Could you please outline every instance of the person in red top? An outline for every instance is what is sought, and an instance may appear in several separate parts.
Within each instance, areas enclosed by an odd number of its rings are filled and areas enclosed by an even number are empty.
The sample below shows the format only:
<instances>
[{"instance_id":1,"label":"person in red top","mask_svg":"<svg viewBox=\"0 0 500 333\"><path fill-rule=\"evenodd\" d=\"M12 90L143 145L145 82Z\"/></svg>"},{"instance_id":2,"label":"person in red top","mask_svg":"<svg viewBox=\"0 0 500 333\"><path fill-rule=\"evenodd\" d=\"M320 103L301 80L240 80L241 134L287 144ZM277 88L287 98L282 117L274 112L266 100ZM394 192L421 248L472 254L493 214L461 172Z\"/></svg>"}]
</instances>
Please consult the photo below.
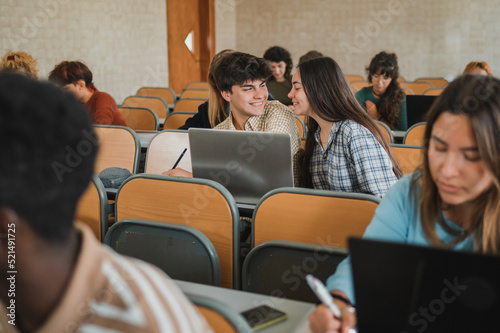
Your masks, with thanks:
<instances>
[{"instance_id":1,"label":"person in red top","mask_svg":"<svg viewBox=\"0 0 500 333\"><path fill-rule=\"evenodd\" d=\"M115 125L126 126L126 123L121 113L120 113L114 100L109 94L97 90L92 81L93 75L89 68L83 63L79 61L64 61L56 65L49 75L49 80L60 85L66 90L75 95L79 101L83 103L91 113L92 121L94 124L105 125Z\"/></svg>"}]
</instances>

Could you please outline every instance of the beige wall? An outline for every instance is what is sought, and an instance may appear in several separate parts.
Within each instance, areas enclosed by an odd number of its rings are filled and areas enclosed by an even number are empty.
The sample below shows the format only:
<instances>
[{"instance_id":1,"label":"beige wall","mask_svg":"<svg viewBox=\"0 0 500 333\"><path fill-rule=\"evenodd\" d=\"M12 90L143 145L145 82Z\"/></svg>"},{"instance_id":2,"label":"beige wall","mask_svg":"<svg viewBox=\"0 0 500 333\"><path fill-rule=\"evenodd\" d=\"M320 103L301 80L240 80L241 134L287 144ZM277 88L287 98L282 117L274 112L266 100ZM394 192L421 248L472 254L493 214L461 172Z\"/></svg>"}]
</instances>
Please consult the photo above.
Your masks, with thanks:
<instances>
[{"instance_id":1,"label":"beige wall","mask_svg":"<svg viewBox=\"0 0 500 333\"><path fill-rule=\"evenodd\" d=\"M46 78L55 65L62 60L80 60L86 63L94 74L94 82L98 89L110 93L119 104L127 96L135 93L140 86L168 86L168 72L166 18L166 0L107 0L103 1L77 0L0 0L0 56L8 50L23 50L37 58L40 71L40 78Z\"/></svg>"},{"instance_id":2,"label":"beige wall","mask_svg":"<svg viewBox=\"0 0 500 333\"><path fill-rule=\"evenodd\" d=\"M489 62L494 74L500 75L500 26L498 22L500 15L500 2L496 0L471 1L467 0L310 0L263 0L241 1L236 0L236 49L262 56L267 48L274 45L283 46L291 52L295 64L303 53L314 48L337 60L345 74L364 74L364 68L375 54L383 50L390 50L398 55L401 75L409 80L425 76L441 76L451 79L462 71L466 64L472 60L480 60Z\"/></svg>"},{"instance_id":3,"label":"beige wall","mask_svg":"<svg viewBox=\"0 0 500 333\"><path fill-rule=\"evenodd\" d=\"M216 20L215 25L216 35L216 53L225 49L236 49L236 11L237 7L243 0L215 0L215 14Z\"/></svg>"},{"instance_id":4,"label":"beige wall","mask_svg":"<svg viewBox=\"0 0 500 333\"><path fill-rule=\"evenodd\" d=\"M483 60L489 62L495 75L500 73L500 26L497 22L500 12L499 0L482 0L474 2L467 0L307 0L216 0L216 51L232 48L260 55L271 45L280 45L290 49L295 63L302 54L311 49L316 49L336 59L346 74L364 74L364 69L374 54L384 49L397 52L402 74L408 81L423 76L443 76L450 79L461 72L469 60ZM166 0L0 0L0 55L10 49L27 51L38 59L41 78L46 78L53 66L63 60L82 60L92 69L96 86L112 95L118 103L142 86L168 86L166 15ZM387 15L376 16L382 12Z\"/></svg>"}]
</instances>

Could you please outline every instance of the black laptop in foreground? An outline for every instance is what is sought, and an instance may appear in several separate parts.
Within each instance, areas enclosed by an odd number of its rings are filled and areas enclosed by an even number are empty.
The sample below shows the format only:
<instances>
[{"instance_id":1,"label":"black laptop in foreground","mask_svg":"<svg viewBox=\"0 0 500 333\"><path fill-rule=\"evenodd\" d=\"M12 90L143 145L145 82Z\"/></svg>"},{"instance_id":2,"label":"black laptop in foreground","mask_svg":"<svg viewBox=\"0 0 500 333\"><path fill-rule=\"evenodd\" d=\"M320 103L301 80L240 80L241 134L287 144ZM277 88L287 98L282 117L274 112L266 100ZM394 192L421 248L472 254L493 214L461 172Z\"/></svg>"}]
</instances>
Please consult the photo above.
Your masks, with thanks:
<instances>
[{"instance_id":1,"label":"black laptop in foreground","mask_svg":"<svg viewBox=\"0 0 500 333\"><path fill-rule=\"evenodd\" d=\"M426 247L352 238L349 243L352 266L358 318L358 329L359 333L378 332L436 333L451 332L500 332L500 257Z\"/></svg>"}]
</instances>

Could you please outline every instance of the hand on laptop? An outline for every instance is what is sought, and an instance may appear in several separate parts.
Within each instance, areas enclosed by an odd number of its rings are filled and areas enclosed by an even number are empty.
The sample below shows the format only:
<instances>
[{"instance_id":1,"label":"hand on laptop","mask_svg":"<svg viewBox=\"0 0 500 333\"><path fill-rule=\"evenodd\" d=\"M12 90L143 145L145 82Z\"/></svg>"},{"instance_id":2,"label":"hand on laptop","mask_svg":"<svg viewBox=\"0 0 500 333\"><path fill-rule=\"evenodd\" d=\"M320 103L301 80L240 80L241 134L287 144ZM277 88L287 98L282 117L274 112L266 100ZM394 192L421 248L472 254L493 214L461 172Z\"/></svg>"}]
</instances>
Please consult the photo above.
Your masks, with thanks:
<instances>
[{"instance_id":1,"label":"hand on laptop","mask_svg":"<svg viewBox=\"0 0 500 333\"><path fill-rule=\"evenodd\" d=\"M311 332L315 333L334 332L340 332L344 333L351 332L350 330L356 326L356 314L348 310L353 308L349 306L344 303L335 300L335 304L338 306L342 313L342 318L340 319L336 318L328 307L322 304L316 307L316 309L310 314L309 319L309 325Z\"/></svg>"},{"instance_id":2,"label":"hand on laptop","mask_svg":"<svg viewBox=\"0 0 500 333\"><path fill-rule=\"evenodd\" d=\"M174 168L176 169L171 169L162 173L162 175L174 176L175 177L193 178L193 177L192 173L185 170L181 168Z\"/></svg>"}]
</instances>

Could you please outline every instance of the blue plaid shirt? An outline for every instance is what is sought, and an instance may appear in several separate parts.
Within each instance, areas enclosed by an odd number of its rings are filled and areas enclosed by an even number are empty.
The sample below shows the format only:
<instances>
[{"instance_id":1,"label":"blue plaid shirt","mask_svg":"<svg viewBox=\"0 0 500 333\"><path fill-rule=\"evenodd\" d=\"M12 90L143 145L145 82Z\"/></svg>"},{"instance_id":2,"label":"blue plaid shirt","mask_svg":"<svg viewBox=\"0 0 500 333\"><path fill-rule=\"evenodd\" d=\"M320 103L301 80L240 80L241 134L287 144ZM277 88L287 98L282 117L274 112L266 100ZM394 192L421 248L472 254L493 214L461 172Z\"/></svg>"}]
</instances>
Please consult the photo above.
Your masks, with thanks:
<instances>
[{"instance_id":1,"label":"blue plaid shirt","mask_svg":"<svg viewBox=\"0 0 500 333\"><path fill-rule=\"evenodd\" d=\"M368 129L351 120L334 122L325 149L320 145L320 127L315 134L316 145L311 160L311 168L312 182L315 189L319 189L348 192L367 193L382 197L391 186L397 182L397 178L394 173L392 162L384 149Z\"/></svg>"}]
</instances>

